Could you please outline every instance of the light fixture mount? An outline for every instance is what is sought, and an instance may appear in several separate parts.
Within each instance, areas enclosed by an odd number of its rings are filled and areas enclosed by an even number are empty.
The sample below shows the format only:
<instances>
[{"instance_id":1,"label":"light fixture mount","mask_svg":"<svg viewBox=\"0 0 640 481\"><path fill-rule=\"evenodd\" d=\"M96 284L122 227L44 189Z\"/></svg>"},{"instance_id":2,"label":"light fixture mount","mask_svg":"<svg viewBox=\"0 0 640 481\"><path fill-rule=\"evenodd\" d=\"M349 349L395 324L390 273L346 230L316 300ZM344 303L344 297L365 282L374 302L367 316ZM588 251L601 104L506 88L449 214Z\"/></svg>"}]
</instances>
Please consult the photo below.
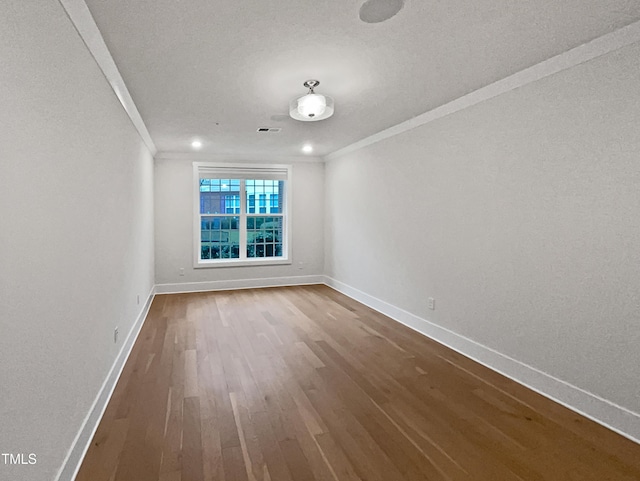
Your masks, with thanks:
<instances>
[{"instance_id":1,"label":"light fixture mount","mask_svg":"<svg viewBox=\"0 0 640 481\"><path fill-rule=\"evenodd\" d=\"M312 80L308 80L303 83L304 86L310 89L310 93L314 93L314 88L318 86L321 83L317 80L316 80L310 79Z\"/></svg>"},{"instance_id":2,"label":"light fixture mount","mask_svg":"<svg viewBox=\"0 0 640 481\"><path fill-rule=\"evenodd\" d=\"M304 96L294 99L290 103L289 113L292 118L301 121L319 121L331 117L334 112L334 102L332 98L320 94L316 94L314 90L320 83L318 80L309 79L303 83L304 87L308 88L309 92Z\"/></svg>"}]
</instances>

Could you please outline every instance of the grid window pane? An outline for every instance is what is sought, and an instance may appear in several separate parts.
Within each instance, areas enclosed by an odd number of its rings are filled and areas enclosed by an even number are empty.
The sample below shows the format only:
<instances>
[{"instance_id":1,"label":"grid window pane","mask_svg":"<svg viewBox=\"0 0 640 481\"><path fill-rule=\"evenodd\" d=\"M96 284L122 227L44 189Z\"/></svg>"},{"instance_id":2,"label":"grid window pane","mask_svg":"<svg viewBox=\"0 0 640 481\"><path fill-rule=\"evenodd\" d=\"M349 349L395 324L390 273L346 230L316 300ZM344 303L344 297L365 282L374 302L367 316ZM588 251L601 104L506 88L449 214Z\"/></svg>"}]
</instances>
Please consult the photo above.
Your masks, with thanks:
<instances>
[{"instance_id":1,"label":"grid window pane","mask_svg":"<svg viewBox=\"0 0 640 481\"><path fill-rule=\"evenodd\" d=\"M268 257L278 257L282 256L283 220L282 216L252 216L247 218L247 258Z\"/></svg>"},{"instance_id":2,"label":"grid window pane","mask_svg":"<svg viewBox=\"0 0 640 481\"><path fill-rule=\"evenodd\" d=\"M200 214L211 214L240 213L240 180L236 179L200 179Z\"/></svg>"},{"instance_id":3,"label":"grid window pane","mask_svg":"<svg viewBox=\"0 0 640 481\"><path fill-rule=\"evenodd\" d=\"M272 213L278 213L280 212L278 200L279 200L279 195L276 193L271 195L269 199L269 212Z\"/></svg>"},{"instance_id":4,"label":"grid window pane","mask_svg":"<svg viewBox=\"0 0 640 481\"><path fill-rule=\"evenodd\" d=\"M285 198L286 180L214 178L199 178L199 220L201 225L196 228L200 238L200 261L213 261L205 264L214 265L214 261L237 260L262 258L266 260L286 257L285 248ZM234 177L233 173L223 174L223 176Z\"/></svg>"},{"instance_id":5,"label":"grid window pane","mask_svg":"<svg viewBox=\"0 0 640 481\"><path fill-rule=\"evenodd\" d=\"M224 200L225 202L225 213L240 213L240 195L226 195Z\"/></svg>"},{"instance_id":6,"label":"grid window pane","mask_svg":"<svg viewBox=\"0 0 640 481\"><path fill-rule=\"evenodd\" d=\"M239 258L239 236L240 218L237 216L218 216L214 217L206 216L201 216L201 259L220 259Z\"/></svg>"},{"instance_id":7,"label":"grid window pane","mask_svg":"<svg viewBox=\"0 0 640 481\"><path fill-rule=\"evenodd\" d=\"M284 181L272 180L265 180L251 179L246 181L247 213L251 214L255 213L270 214L283 213L282 201L284 197ZM256 200L258 201L256 206Z\"/></svg>"}]
</instances>

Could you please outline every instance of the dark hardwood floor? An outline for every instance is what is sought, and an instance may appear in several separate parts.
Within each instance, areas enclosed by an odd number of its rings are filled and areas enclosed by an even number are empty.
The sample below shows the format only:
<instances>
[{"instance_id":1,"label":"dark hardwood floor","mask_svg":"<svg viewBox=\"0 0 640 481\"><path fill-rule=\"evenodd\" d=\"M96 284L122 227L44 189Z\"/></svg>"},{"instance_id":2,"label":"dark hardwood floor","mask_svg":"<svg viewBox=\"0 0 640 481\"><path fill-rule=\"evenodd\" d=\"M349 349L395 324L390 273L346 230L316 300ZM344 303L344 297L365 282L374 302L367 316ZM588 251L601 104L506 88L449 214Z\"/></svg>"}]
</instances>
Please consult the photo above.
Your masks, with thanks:
<instances>
[{"instance_id":1,"label":"dark hardwood floor","mask_svg":"<svg viewBox=\"0 0 640 481\"><path fill-rule=\"evenodd\" d=\"M437 481L640 480L640 446L436 343L325 286L310 286L157 296L82 465L77 481L358 481Z\"/></svg>"}]
</instances>

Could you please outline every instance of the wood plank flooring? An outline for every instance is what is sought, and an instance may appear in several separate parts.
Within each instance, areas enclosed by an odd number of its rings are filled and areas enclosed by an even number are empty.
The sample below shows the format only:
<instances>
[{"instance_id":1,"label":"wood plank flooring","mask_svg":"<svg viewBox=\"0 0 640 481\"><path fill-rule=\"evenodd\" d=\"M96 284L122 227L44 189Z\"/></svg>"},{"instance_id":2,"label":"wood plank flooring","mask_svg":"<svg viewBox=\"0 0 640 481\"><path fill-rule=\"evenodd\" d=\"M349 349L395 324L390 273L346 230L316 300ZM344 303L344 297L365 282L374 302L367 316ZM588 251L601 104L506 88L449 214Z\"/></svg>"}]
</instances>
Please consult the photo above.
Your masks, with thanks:
<instances>
[{"instance_id":1,"label":"wood plank flooring","mask_svg":"<svg viewBox=\"0 0 640 481\"><path fill-rule=\"evenodd\" d=\"M157 296L82 465L76 481L513 481L640 480L640 446L428 339L325 286L311 286Z\"/></svg>"}]
</instances>

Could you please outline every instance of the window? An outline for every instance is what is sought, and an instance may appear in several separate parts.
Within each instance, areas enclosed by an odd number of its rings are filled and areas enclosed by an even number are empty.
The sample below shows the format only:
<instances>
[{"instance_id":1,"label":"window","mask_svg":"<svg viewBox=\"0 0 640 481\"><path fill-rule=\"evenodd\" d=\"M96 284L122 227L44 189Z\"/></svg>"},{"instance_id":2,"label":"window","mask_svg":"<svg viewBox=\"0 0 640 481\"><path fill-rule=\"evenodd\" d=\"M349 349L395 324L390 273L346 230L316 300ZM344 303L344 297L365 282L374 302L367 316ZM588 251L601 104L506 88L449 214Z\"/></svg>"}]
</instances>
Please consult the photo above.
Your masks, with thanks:
<instances>
[{"instance_id":1,"label":"window","mask_svg":"<svg viewBox=\"0 0 640 481\"><path fill-rule=\"evenodd\" d=\"M225 213L240 213L240 199L239 195L228 195L225 199Z\"/></svg>"},{"instance_id":2,"label":"window","mask_svg":"<svg viewBox=\"0 0 640 481\"><path fill-rule=\"evenodd\" d=\"M194 162L194 201L194 267L207 267L290 263L290 252L288 212L291 170L290 166L279 165L217 164Z\"/></svg>"}]
</instances>

